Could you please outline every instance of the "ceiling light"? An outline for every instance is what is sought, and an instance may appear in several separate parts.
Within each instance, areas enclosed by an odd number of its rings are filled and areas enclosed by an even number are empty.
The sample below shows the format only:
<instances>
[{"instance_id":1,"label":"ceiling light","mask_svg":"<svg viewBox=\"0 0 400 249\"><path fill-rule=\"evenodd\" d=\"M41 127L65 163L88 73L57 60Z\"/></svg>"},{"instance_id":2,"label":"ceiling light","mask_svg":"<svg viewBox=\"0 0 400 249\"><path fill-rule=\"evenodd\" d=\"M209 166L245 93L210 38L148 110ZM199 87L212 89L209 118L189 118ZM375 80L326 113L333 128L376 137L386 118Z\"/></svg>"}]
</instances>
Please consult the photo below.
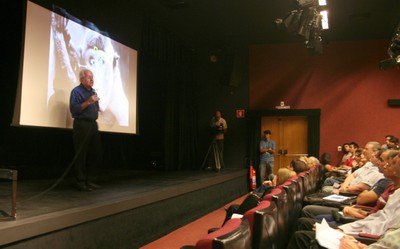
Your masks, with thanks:
<instances>
[{"instance_id":1,"label":"ceiling light","mask_svg":"<svg viewBox=\"0 0 400 249\"><path fill-rule=\"evenodd\" d=\"M381 60L379 64L379 68L382 70L400 65L400 23L399 23L395 30L395 31L388 49L388 53L390 57L389 59Z\"/></svg>"}]
</instances>

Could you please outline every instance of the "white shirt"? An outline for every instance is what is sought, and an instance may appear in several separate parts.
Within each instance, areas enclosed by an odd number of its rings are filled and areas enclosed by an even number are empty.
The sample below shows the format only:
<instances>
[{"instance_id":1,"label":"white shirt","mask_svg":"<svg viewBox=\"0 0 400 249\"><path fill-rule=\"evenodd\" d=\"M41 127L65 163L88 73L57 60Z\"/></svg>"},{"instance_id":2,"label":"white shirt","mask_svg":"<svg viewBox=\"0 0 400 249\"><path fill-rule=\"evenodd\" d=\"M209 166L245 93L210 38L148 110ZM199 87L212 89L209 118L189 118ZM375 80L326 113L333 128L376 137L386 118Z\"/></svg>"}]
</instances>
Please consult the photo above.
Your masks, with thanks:
<instances>
[{"instance_id":1,"label":"white shirt","mask_svg":"<svg viewBox=\"0 0 400 249\"><path fill-rule=\"evenodd\" d=\"M393 194L389 196L387 203L384 208L375 213L370 215L363 219L353 222L339 226L345 233L367 233L376 235L380 235L384 234L387 229L396 225L400 223L400 189L397 189Z\"/></svg>"},{"instance_id":2,"label":"white shirt","mask_svg":"<svg viewBox=\"0 0 400 249\"><path fill-rule=\"evenodd\" d=\"M227 125L226 121L221 116L218 121L214 116L211 120L210 126L213 128L217 127L216 126L220 127L218 126L222 125L222 129L225 131L228 128ZM215 137L218 140L224 139L224 132L218 132Z\"/></svg>"},{"instance_id":3,"label":"white shirt","mask_svg":"<svg viewBox=\"0 0 400 249\"><path fill-rule=\"evenodd\" d=\"M379 172L379 168L371 163L372 162L367 162L364 166L354 172L355 177L348 186L353 186L359 183L363 183L368 185L371 186L375 185L380 179L384 178L383 174Z\"/></svg>"}]
</instances>

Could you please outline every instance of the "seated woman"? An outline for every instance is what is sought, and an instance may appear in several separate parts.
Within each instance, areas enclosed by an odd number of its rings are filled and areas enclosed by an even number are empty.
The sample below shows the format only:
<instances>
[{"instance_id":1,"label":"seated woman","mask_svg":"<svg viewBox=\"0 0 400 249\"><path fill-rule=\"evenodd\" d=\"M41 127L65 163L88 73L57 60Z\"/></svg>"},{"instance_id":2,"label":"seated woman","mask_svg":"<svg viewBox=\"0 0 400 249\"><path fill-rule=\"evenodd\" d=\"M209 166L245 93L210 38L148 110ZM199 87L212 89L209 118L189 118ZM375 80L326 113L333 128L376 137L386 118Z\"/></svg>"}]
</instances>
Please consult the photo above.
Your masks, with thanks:
<instances>
[{"instance_id":1,"label":"seated woman","mask_svg":"<svg viewBox=\"0 0 400 249\"><path fill-rule=\"evenodd\" d=\"M252 193L257 195L261 198L265 195L271 192L273 188L274 188L278 185L282 184L292 177L296 175L296 172L287 168L282 168L278 170L277 174L274 178L272 182L268 180L263 182L261 186L254 190Z\"/></svg>"},{"instance_id":2,"label":"seated woman","mask_svg":"<svg viewBox=\"0 0 400 249\"><path fill-rule=\"evenodd\" d=\"M341 164L345 164L343 163L352 156L352 154L350 150L350 144L348 143L344 143L342 146L342 150L343 154L341 162Z\"/></svg>"},{"instance_id":3,"label":"seated woman","mask_svg":"<svg viewBox=\"0 0 400 249\"><path fill-rule=\"evenodd\" d=\"M236 204L229 206L226 210L226 216L223 224L230 219L233 214L243 214L247 211L257 206L264 196L272 191L277 185L281 185L292 177L297 173L287 168L280 168L277 173L272 182L268 180L263 182L262 185L250 193L240 205Z\"/></svg>"},{"instance_id":4,"label":"seated woman","mask_svg":"<svg viewBox=\"0 0 400 249\"><path fill-rule=\"evenodd\" d=\"M316 165L315 162L314 158L310 157L302 156L298 159L302 161L307 165L308 169L309 169L315 165Z\"/></svg>"}]
</instances>

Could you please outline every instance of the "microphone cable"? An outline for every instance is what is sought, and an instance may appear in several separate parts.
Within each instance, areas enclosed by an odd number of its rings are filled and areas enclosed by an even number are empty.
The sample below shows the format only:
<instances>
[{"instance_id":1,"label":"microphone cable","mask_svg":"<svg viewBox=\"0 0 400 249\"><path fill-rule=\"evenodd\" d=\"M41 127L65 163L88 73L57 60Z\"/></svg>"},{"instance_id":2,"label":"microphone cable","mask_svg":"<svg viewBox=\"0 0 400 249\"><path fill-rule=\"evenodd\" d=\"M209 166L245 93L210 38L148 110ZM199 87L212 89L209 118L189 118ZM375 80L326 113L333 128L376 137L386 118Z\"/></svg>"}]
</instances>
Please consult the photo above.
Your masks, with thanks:
<instances>
[{"instance_id":1,"label":"microphone cable","mask_svg":"<svg viewBox=\"0 0 400 249\"><path fill-rule=\"evenodd\" d=\"M38 194L35 195L25 200L26 201L30 201L34 199L38 198L43 195L51 191L52 190L61 183L61 182L66 176L70 171L74 164L77 158L82 152L83 148L87 141L95 123L96 122L93 122L88 131L88 132L85 137L84 140L73 158L70 163L67 167L64 172L58 179L55 183L48 188Z\"/></svg>"}]
</instances>

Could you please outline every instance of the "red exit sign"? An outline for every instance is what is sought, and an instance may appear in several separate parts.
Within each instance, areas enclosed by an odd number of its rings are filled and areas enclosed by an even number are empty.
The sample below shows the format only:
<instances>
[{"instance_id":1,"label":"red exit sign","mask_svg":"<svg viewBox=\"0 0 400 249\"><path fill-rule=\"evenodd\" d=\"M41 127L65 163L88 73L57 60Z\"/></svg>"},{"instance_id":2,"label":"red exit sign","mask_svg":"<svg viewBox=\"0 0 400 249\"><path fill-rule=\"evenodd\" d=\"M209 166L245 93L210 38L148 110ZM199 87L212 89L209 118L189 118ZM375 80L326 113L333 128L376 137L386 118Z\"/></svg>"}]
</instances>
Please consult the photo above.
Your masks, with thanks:
<instances>
[{"instance_id":1,"label":"red exit sign","mask_svg":"<svg viewBox=\"0 0 400 249\"><path fill-rule=\"evenodd\" d=\"M245 116L245 110L241 109L240 110L236 110L236 118L244 118Z\"/></svg>"}]
</instances>

